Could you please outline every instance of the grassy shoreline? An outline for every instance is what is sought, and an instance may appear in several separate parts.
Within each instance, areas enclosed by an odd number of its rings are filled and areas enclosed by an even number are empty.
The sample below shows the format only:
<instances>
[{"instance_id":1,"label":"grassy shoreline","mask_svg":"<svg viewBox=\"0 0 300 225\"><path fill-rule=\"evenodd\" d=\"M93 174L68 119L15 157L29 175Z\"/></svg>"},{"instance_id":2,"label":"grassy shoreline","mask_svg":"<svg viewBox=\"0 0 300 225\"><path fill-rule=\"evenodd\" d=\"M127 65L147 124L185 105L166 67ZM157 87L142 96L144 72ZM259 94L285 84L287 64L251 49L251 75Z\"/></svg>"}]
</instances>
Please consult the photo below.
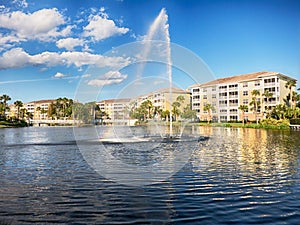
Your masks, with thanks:
<instances>
[{"instance_id":1,"label":"grassy shoreline","mask_svg":"<svg viewBox=\"0 0 300 225\"><path fill-rule=\"evenodd\" d=\"M0 121L0 128L12 128L25 127L29 125L24 121L17 121L13 122L7 121Z\"/></svg>"}]
</instances>

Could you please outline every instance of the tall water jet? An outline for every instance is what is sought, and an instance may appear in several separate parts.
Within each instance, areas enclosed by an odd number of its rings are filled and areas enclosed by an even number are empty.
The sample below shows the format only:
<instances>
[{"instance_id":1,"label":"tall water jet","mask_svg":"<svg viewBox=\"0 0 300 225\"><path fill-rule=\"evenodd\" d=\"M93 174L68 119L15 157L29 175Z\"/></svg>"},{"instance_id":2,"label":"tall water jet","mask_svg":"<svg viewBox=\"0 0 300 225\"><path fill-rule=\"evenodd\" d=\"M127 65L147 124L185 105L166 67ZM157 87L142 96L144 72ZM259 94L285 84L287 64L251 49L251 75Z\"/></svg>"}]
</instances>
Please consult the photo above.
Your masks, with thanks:
<instances>
[{"instance_id":1,"label":"tall water jet","mask_svg":"<svg viewBox=\"0 0 300 225\"><path fill-rule=\"evenodd\" d=\"M143 40L144 44L144 48L142 52L141 59L146 62L150 54L152 54L152 50L154 53L158 46L153 46L155 41L162 41L163 45L159 47L160 53L160 57L164 57L167 59L166 72L169 83L169 92L170 96L169 101L170 106L169 119L170 124L169 125L169 134L171 138L173 136L172 115L172 67L171 52L170 39L168 19L165 8L163 8L150 27L148 32L146 36L145 36ZM140 79L145 67L145 63L141 63L137 73L137 78Z\"/></svg>"}]
</instances>

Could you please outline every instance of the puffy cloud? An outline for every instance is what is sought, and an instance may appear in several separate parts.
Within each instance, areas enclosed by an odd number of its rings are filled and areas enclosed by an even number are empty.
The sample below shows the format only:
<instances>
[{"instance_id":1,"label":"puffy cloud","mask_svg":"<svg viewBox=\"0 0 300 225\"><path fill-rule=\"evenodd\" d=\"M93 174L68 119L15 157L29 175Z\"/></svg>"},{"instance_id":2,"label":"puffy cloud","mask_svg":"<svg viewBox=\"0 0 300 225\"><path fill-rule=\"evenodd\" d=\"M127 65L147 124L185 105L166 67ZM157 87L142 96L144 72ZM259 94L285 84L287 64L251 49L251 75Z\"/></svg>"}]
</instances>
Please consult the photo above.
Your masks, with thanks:
<instances>
[{"instance_id":1,"label":"puffy cloud","mask_svg":"<svg viewBox=\"0 0 300 225\"><path fill-rule=\"evenodd\" d=\"M14 35L19 38L26 39L30 39L47 40L61 36L65 36L70 34L72 27L68 26L62 29L58 29L61 25L65 24L65 21L63 15L59 13L55 7L51 9L42 9L38 11L31 13L27 14L21 11L17 11L4 13L0 15L0 27L12 30Z\"/></svg>"},{"instance_id":2,"label":"puffy cloud","mask_svg":"<svg viewBox=\"0 0 300 225\"><path fill-rule=\"evenodd\" d=\"M0 69L17 68L29 65L30 63L30 55L23 51L24 50L20 48L17 48L13 49L4 53L0 59Z\"/></svg>"},{"instance_id":3,"label":"puffy cloud","mask_svg":"<svg viewBox=\"0 0 300 225\"><path fill-rule=\"evenodd\" d=\"M127 77L127 75L126 74L122 74L118 71L109 71L101 77L97 79L90 80L88 83L88 85L93 86L100 87L105 85L109 85L118 84L124 81Z\"/></svg>"},{"instance_id":4,"label":"puffy cloud","mask_svg":"<svg viewBox=\"0 0 300 225\"><path fill-rule=\"evenodd\" d=\"M69 66L74 65L77 67L80 67L86 65L94 65L98 67L110 67L114 68L119 67L123 67L127 66L130 62L130 58L114 57L109 57L97 54L93 54L86 52L64 52L60 53L52 52L45 52L35 55L31 55L26 52L21 48L13 48L3 54L0 58L0 69L19 68L31 65L41 65L50 66L65 65Z\"/></svg>"},{"instance_id":5,"label":"puffy cloud","mask_svg":"<svg viewBox=\"0 0 300 225\"><path fill-rule=\"evenodd\" d=\"M13 4L14 3L21 7L27 8L28 6L28 4L26 0L13 0Z\"/></svg>"},{"instance_id":6,"label":"puffy cloud","mask_svg":"<svg viewBox=\"0 0 300 225\"><path fill-rule=\"evenodd\" d=\"M59 72L58 72L52 77L57 78L62 78L67 76Z\"/></svg>"},{"instance_id":7,"label":"puffy cloud","mask_svg":"<svg viewBox=\"0 0 300 225\"><path fill-rule=\"evenodd\" d=\"M103 15L102 16L98 15L95 15L90 17L88 25L84 27L84 31L83 35L86 37L92 37L94 40L99 41L115 35L128 33L129 29L124 27L117 27L114 21L107 18L107 16Z\"/></svg>"},{"instance_id":8,"label":"puffy cloud","mask_svg":"<svg viewBox=\"0 0 300 225\"><path fill-rule=\"evenodd\" d=\"M84 40L82 40L78 38L64 38L66 39L61 39L56 42L56 46L59 48L64 48L70 51L73 51L74 49L74 47L79 46L83 46L84 44Z\"/></svg>"}]
</instances>

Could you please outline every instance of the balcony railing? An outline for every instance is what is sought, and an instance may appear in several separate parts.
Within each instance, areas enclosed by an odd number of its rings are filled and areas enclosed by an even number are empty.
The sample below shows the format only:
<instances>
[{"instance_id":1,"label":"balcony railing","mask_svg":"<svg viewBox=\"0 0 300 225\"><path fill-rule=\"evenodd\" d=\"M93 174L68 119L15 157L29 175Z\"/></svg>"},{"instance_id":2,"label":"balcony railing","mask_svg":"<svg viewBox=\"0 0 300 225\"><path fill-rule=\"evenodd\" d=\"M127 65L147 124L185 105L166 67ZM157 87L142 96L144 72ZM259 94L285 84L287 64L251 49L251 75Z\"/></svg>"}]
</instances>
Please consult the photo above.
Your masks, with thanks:
<instances>
[{"instance_id":1,"label":"balcony railing","mask_svg":"<svg viewBox=\"0 0 300 225\"><path fill-rule=\"evenodd\" d=\"M264 83L264 85L265 87L270 86L276 86L276 83Z\"/></svg>"}]
</instances>

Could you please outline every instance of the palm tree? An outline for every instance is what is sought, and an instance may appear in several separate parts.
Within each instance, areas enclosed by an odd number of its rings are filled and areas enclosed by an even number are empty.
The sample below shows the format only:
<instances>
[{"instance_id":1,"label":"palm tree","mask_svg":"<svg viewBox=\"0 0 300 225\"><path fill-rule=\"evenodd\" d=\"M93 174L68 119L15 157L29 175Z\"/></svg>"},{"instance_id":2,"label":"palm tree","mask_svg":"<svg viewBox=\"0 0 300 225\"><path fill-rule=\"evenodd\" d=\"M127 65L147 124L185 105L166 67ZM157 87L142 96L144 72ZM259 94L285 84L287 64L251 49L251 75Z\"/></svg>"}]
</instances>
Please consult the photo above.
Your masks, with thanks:
<instances>
[{"instance_id":1,"label":"palm tree","mask_svg":"<svg viewBox=\"0 0 300 225\"><path fill-rule=\"evenodd\" d=\"M267 112L269 115L269 99L273 97L273 93L268 91L269 90L265 90L265 91L262 95L266 97L266 102Z\"/></svg>"},{"instance_id":2,"label":"palm tree","mask_svg":"<svg viewBox=\"0 0 300 225\"><path fill-rule=\"evenodd\" d=\"M23 107L23 102L19 100L18 100L14 102L14 104L17 109L17 118L19 121L20 112L20 108Z\"/></svg>"},{"instance_id":3,"label":"palm tree","mask_svg":"<svg viewBox=\"0 0 300 225\"><path fill-rule=\"evenodd\" d=\"M151 111L153 107L153 104L151 100L148 100L144 101L141 105L141 107L145 109L146 111L147 109L148 115L148 119L152 118L151 117Z\"/></svg>"},{"instance_id":4,"label":"palm tree","mask_svg":"<svg viewBox=\"0 0 300 225\"><path fill-rule=\"evenodd\" d=\"M251 111L252 109L255 115L257 125L258 123L258 116L257 118L258 109L260 105L260 101L258 101L257 96L260 96L260 92L258 90L254 90L251 92L252 96L252 102L251 100L250 105L253 105L253 109L252 107Z\"/></svg>"},{"instance_id":5,"label":"palm tree","mask_svg":"<svg viewBox=\"0 0 300 225\"><path fill-rule=\"evenodd\" d=\"M172 103L172 113L175 117L175 122L178 118L180 113L179 107L181 106L180 102L176 101Z\"/></svg>"},{"instance_id":6,"label":"palm tree","mask_svg":"<svg viewBox=\"0 0 300 225\"><path fill-rule=\"evenodd\" d=\"M208 123L210 123L211 119L211 113L214 109L214 107L210 104L209 103L205 105L203 109L203 110L208 112Z\"/></svg>"},{"instance_id":7,"label":"palm tree","mask_svg":"<svg viewBox=\"0 0 300 225\"><path fill-rule=\"evenodd\" d=\"M245 111L249 110L248 109L248 106L246 105L240 105L238 109L242 111L242 117L243 127L244 125L245 120L244 117Z\"/></svg>"},{"instance_id":8,"label":"palm tree","mask_svg":"<svg viewBox=\"0 0 300 225\"><path fill-rule=\"evenodd\" d=\"M5 94L1 96L0 95L0 99L3 103L3 110L2 114L3 112L3 117L6 118L6 113L5 115L7 107L7 102L11 100L10 96L9 96Z\"/></svg>"},{"instance_id":9,"label":"palm tree","mask_svg":"<svg viewBox=\"0 0 300 225\"><path fill-rule=\"evenodd\" d=\"M286 82L285 87L285 88L289 89L289 90L290 94L289 92L290 107L292 107L292 88L296 86L296 81L294 80L290 80Z\"/></svg>"}]
</instances>

